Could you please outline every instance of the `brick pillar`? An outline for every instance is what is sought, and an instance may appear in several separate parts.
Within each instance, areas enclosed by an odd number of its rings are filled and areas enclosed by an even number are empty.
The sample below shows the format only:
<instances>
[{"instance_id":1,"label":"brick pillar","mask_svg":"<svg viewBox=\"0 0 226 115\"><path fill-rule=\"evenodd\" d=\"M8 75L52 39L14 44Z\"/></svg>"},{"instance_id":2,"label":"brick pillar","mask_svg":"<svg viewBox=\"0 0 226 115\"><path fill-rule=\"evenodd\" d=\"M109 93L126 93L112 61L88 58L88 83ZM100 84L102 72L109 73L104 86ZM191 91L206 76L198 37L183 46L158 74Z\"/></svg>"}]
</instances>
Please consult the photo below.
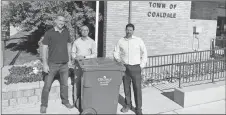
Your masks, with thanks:
<instances>
[{"instance_id":1,"label":"brick pillar","mask_svg":"<svg viewBox=\"0 0 226 115\"><path fill-rule=\"evenodd\" d=\"M109 1L104 1L104 18L102 19L104 19L103 23L104 21L103 28L103 57L106 57L106 38L107 24L107 2Z\"/></svg>"}]
</instances>

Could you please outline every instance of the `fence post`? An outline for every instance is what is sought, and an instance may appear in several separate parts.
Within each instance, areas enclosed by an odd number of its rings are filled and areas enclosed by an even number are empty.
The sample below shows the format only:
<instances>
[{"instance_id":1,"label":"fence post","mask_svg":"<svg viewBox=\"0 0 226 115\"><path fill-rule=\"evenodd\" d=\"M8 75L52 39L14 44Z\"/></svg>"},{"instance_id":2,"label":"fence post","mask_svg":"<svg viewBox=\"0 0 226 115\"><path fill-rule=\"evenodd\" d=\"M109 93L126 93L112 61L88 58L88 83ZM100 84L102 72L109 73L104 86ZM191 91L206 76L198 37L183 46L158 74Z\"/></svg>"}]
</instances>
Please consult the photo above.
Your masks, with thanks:
<instances>
[{"instance_id":1,"label":"fence post","mask_svg":"<svg viewBox=\"0 0 226 115\"><path fill-rule=\"evenodd\" d=\"M225 42L224 53L223 57L224 59L225 64L226 62L226 40L225 38Z\"/></svg>"},{"instance_id":2,"label":"fence post","mask_svg":"<svg viewBox=\"0 0 226 115\"><path fill-rule=\"evenodd\" d=\"M212 49L211 57L215 57L215 53L214 49L215 51L214 44L214 38L212 41L212 47L211 51Z\"/></svg>"},{"instance_id":3,"label":"fence post","mask_svg":"<svg viewBox=\"0 0 226 115\"><path fill-rule=\"evenodd\" d=\"M224 55L223 54L224 58L226 54L226 36L222 39L223 45L222 49L225 51L223 51Z\"/></svg>"},{"instance_id":4,"label":"fence post","mask_svg":"<svg viewBox=\"0 0 226 115\"><path fill-rule=\"evenodd\" d=\"M173 80L173 70L174 60L173 62L174 58L174 55L172 55L172 59L171 72L171 84Z\"/></svg>"},{"instance_id":5,"label":"fence post","mask_svg":"<svg viewBox=\"0 0 226 115\"><path fill-rule=\"evenodd\" d=\"M179 66L179 88L181 88L181 63Z\"/></svg>"},{"instance_id":6,"label":"fence post","mask_svg":"<svg viewBox=\"0 0 226 115\"><path fill-rule=\"evenodd\" d=\"M215 73L214 68L215 70L214 65L214 59L212 62L213 68L212 81L213 84L214 82L214 71Z\"/></svg>"},{"instance_id":7,"label":"fence post","mask_svg":"<svg viewBox=\"0 0 226 115\"><path fill-rule=\"evenodd\" d=\"M199 72L198 72L200 75L201 71L201 64L200 62L199 64ZM202 59L202 52L200 52L200 61L201 63Z\"/></svg>"}]
</instances>

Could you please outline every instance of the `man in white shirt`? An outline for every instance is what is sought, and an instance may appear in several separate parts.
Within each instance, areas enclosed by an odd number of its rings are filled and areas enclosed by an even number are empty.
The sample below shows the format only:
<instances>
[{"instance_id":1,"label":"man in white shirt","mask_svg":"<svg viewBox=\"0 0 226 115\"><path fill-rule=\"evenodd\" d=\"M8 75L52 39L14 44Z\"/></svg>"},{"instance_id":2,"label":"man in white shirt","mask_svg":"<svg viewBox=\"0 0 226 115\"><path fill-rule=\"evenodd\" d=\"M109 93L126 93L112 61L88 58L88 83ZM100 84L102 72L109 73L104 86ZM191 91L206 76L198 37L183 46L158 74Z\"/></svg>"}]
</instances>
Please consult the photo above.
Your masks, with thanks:
<instances>
[{"instance_id":1,"label":"man in white shirt","mask_svg":"<svg viewBox=\"0 0 226 115\"><path fill-rule=\"evenodd\" d=\"M74 83L74 94L73 92L74 98L74 102L75 106L79 109L79 100L81 93L80 95L81 89L81 78L82 72L81 68L79 68L78 60L80 59L89 58L96 58L97 56L97 50L95 41L88 36L89 32L89 28L86 26L82 26L80 30L82 37L79 38L75 40L72 46L72 60L74 61L75 67L74 72L75 76Z\"/></svg>"},{"instance_id":2,"label":"man in white shirt","mask_svg":"<svg viewBox=\"0 0 226 115\"><path fill-rule=\"evenodd\" d=\"M125 75L123 78L124 90L125 96L125 100L126 106L124 106L120 111L124 113L129 111L128 110L132 108L131 93L131 81L132 81L136 106L136 114L142 114L142 99L141 82L142 78L141 77L141 72L144 67L145 67L147 60L147 51L144 43L141 38L133 36L133 33L135 28L133 24L127 24L126 27L126 36L120 39L115 47L115 49L113 55L116 60L116 61L120 62L124 64L126 68Z\"/></svg>"}]
</instances>

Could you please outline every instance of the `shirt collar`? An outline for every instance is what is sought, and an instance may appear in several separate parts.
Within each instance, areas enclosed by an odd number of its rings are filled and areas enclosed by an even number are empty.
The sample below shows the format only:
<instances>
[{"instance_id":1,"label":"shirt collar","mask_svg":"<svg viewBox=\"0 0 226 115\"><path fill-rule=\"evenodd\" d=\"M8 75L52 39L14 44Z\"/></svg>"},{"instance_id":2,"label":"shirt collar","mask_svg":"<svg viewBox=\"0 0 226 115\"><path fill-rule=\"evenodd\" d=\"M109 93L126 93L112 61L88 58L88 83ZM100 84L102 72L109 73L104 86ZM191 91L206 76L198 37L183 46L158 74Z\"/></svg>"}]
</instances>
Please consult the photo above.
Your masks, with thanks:
<instances>
[{"instance_id":1,"label":"shirt collar","mask_svg":"<svg viewBox=\"0 0 226 115\"><path fill-rule=\"evenodd\" d=\"M63 30L61 31L56 27L54 27L54 30L59 32L62 32L64 29L65 28L61 29Z\"/></svg>"},{"instance_id":2,"label":"shirt collar","mask_svg":"<svg viewBox=\"0 0 226 115\"><path fill-rule=\"evenodd\" d=\"M79 38L83 41L84 41L91 39L89 36L84 40L82 38L82 37Z\"/></svg>"},{"instance_id":3,"label":"shirt collar","mask_svg":"<svg viewBox=\"0 0 226 115\"><path fill-rule=\"evenodd\" d=\"M124 37L125 41L126 40L134 39L135 37L133 34L132 37L130 39L126 39L128 38Z\"/></svg>"}]
</instances>

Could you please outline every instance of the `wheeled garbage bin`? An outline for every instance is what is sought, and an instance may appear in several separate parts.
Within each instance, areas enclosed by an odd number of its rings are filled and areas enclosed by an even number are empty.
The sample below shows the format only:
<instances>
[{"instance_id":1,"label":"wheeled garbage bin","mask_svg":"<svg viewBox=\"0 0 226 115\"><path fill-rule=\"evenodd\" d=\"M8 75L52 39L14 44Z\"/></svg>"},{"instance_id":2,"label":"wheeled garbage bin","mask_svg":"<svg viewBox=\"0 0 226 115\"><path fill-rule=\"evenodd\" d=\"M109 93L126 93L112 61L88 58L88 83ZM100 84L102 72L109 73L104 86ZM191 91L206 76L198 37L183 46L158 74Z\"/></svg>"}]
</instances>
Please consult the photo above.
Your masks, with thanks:
<instances>
[{"instance_id":1,"label":"wheeled garbage bin","mask_svg":"<svg viewBox=\"0 0 226 115\"><path fill-rule=\"evenodd\" d=\"M81 105L81 114L115 114L117 113L117 109L119 92L120 85L122 82L122 78L124 74L125 70L125 67L117 62L111 59L107 58L93 58L91 59L87 59L79 60L79 65L82 70L81 87L81 97L80 101Z\"/></svg>"}]
</instances>

